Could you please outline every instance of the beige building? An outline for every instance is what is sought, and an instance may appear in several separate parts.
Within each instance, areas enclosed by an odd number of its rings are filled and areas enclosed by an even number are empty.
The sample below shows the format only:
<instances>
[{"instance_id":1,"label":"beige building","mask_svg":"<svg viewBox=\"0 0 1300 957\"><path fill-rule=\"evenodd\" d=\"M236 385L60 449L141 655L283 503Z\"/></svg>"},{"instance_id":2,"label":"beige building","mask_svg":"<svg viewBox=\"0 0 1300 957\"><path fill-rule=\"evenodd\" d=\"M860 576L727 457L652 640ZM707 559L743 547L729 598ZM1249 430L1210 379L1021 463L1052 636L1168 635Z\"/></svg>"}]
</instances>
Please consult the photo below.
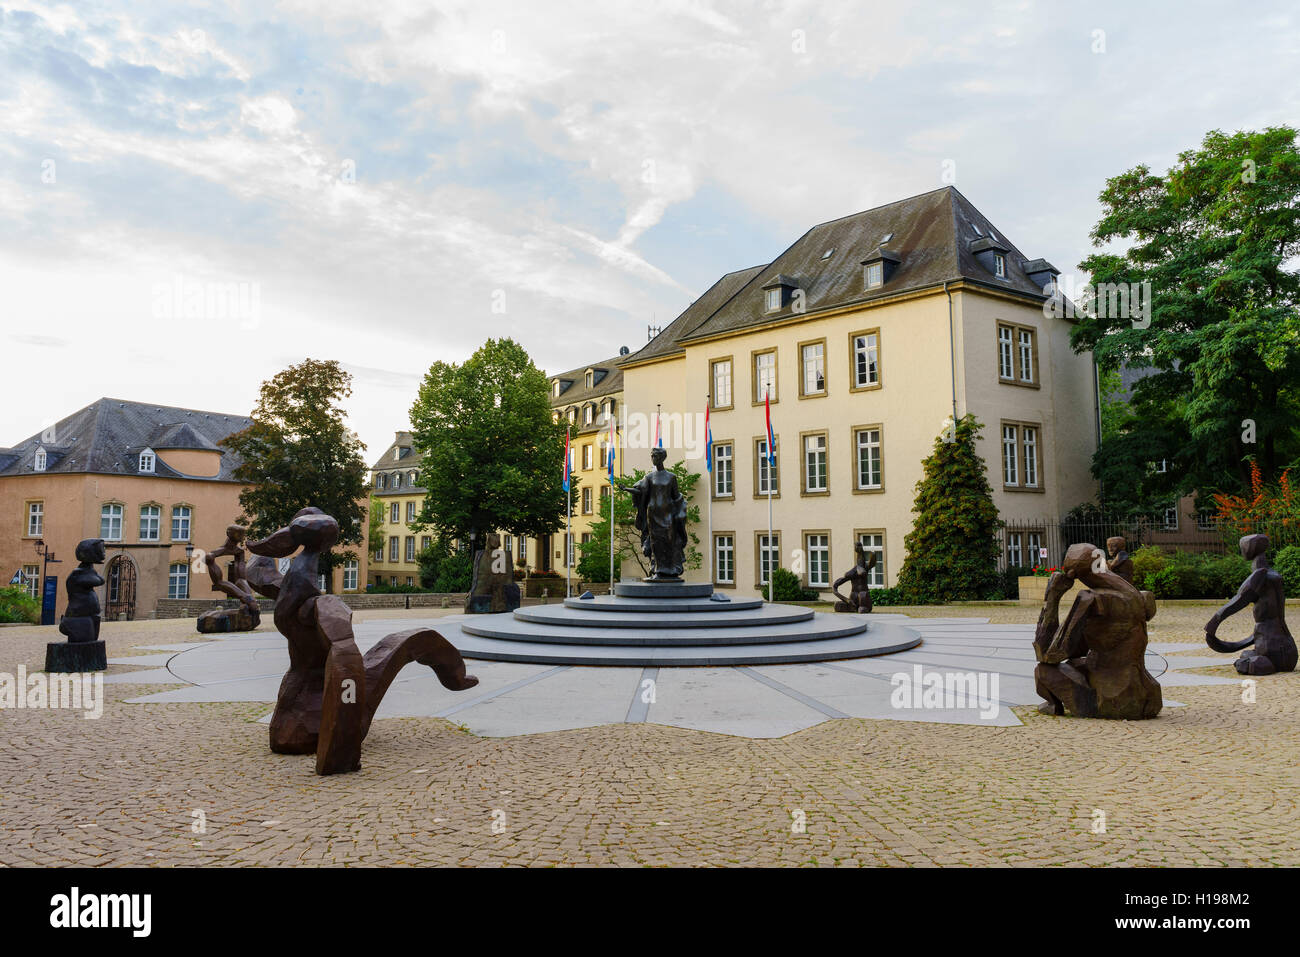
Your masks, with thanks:
<instances>
[{"instance_id":1,"label":"beige building","mask_svg":"<svg viewBox=\"0 0 1300 957\"><path fill-rule=\"evenodd\" d=\"M711 397L714 460L711 493L713 535L708 554L716 586L758 595L771 563L779 560L821 593L853 563L855 538L877 554L876 584L896 584L921 464L953 415L974 414L984 425L981 444L996 505L1002 517L1045 524L1096 493L1089 466L1097 442L1095 384L1091 355L1075 355L1068 346L1071 321L1044 315L1045 289L1058 273L1043 259L1028 259L955 189L948 187L813 227L771 263L725 275L645 347L622 360L626 413L645 419L662 403L671 427L664 437L671 461L685 456L690 470L705 473L702 418L706 397ZM1045 537L1029 527L1005 543L1012 564L1031 564ZM629 429L628 469L649 467L649 444ZM764 398L770 393L776 465L767 466ZM701 502L700 540L705 541L706 503ZM767 538L770 482L773 535ZM707 567L688 576L707 581Z\"/></svg>"},{"instance_id":2,"label":"beige building","mask_svg":"<svg viewBox=\"0 0 1300 957\"><path fill-rule=\"evenodd\" d=\"M416 558L417 552L431 544L432 536L428 531L416 532L410 527L421 510L426 490L420 483L420 466L423 455L413 446L411 431L397 431L394 440L372 467L371 495L382 504L384 512L383 528L385 545L370 556L369 582L376 584L419 586L419 568Z\"/></svg>"},{"instance_id":3,"label":"beige building","mask_svg":"<svg viewBox=\"0 0 1300 957\"><path fill-rule=\"evenodd\" d=\"M590 540L592 523L608 510L609 483L608 460L611 417L615 424L615 442L623 442L618 424L623 398L623 374L615 357L554 375L550 378L551 404L556 421L567 422L570 428L570 466L577 481L573 483L573 512L570 532L564 530L541 539L524 539L520 535L511 544L515 556L523 548L530 568L536 571L553 571L562 576L570 570L575 583L582 544ZM625 474L620 454L615 454L614 474L616 478Z\"/></svg>"},{"instance_id":4,"label":"beige building","mask_svg":"<svg viewBox=\"0 0 1300 957\"><path fill-rule=\"evenodd\" d=\"M104 538L108 559L99 570L106 582L99 595L104 618L153 618L159 598L214 598L198 550L218 548L225 540L225 528L238 519L240 484L232 480L238 457L218 445L223 438L250 425L248 417L103 398L9 449L0 449L0 565L9 581L15 578L39 600L46 571L57 585L56 621L66 606L65 580L76 564L75 549L81 539ZM363 577L360 561L335 571L334 591L355 589ZM52 554L57 561L47 565L45 558Z\"/></svg>"}]
</instances>

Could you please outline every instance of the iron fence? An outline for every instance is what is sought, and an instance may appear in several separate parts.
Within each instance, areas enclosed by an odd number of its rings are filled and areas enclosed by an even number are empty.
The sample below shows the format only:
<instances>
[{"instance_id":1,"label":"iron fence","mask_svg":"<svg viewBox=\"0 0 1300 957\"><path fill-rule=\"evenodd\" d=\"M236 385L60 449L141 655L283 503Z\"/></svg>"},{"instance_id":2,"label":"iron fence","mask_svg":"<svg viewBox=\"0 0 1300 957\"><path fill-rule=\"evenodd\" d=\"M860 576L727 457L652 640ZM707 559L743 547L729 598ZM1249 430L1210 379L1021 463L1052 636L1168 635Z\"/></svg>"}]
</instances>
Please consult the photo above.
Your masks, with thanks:
<instances>
[{"instance_id":1,"label":"iron fence","mask_svg":"<svg viewBox=\"0 0 1300 957\"><path fill-rule=\"evenodd\" d=\"M1090 543L1104 549L1106 538L1123 535L1130 552L1141 546L1157 545L1164 549L1219 554L1236 553L1240 536L1261 532L1268 535L1273 549L1300 543L1300 530L1293 525L1223 523L1212 513L1182 513L1170 508L1162 512L1117 516L1095 513L1080 517L1035 520L1019 519L1005 520L999 532L999 570L1004 572L1011 568L1031 568L1045 563L1049 567L1059 566L1068 548L1075 543Z\"/></svg>"}]
</instances>

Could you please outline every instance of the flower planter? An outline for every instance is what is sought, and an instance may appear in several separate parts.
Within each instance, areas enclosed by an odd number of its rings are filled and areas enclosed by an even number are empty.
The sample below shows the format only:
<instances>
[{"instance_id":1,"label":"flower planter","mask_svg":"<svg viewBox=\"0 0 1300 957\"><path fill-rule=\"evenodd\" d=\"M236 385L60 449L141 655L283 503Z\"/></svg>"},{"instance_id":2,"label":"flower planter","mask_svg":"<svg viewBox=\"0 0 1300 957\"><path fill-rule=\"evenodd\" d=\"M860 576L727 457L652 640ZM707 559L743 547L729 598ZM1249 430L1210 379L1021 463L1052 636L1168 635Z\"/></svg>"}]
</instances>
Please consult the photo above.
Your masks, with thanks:
<instances>
[{"instance_id":1,"label":"flower planter","mask_svg":"<svg viewBox=\"0 0 1300 957\"><path fill-rule=\"evenodd\" d=\"M1019 576L1018 581L1018 600L1020 605L1041 607L1043 603L1050 576ZM1076 580L1061 599L1061 606L1063 613L1070 607L1081 584Z\"/></svg>"}]
</instances>

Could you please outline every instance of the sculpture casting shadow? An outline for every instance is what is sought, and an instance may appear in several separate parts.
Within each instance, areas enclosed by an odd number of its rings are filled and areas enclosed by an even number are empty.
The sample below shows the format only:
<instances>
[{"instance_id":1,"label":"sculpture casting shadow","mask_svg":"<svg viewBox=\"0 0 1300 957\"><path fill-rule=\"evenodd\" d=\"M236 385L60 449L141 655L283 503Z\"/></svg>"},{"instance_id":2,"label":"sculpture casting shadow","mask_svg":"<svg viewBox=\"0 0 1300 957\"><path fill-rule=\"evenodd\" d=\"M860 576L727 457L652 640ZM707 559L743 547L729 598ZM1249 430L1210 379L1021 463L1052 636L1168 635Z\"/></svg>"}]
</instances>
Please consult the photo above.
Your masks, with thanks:
<instances>
[{"instance_id":1,"label":"sculpture casting shadow","mask_svg":"<svg viewBox=\"0 0 1300 957\"><path fill-rule=\"evenodd\" d=\"M1232 600L1216 612L1205 626L1206 640L1210 648L1221 653L1232 653L1246 649L1233 666L1240 674L1258 676L1295 670L1297 662L1297 646L1286 624L1284 613L1285 605L1283 581L1280 574L1270 567L1266 554L1269 544L1268 535L1257 534L1241 537L1239 544L1242 556L1252 563L1252 570ZM1251 636L1237 642L1226 642L1217 638L1216 631L1222 621L1253 602L1255 626Z\"/></svg>"},{"instance_id":2,"label":"sculpture casting shadow","mask_svg":"<svg viewBox=\"0 0 1300 957\"><path fill-rule=\"evenodd\" d=\"M270 727L270 749L279 754L316 754L316 773L322 775L359 770L361 745L376 710L398 671L411 660L431 667L444 687L459 691L475 686L479 679L466 674L464 660L455 647L433 629L416 629L388 635L363 656L355 644L350 609L339 596L321 594L317 586L319 554L337 541L339 529L335 519L312 507L300 510L288 526L247 547L257 557L248 563L248 580L259 593L275 600L274 623L289 644L290 666L281 683ZM302 548L282 577L274 560L289 556Z\"/></svg>"},{"instance_id":3,"label":"sculpture casting shadow","mask_svg":"<svg viewBox=\"0 0 1300 957\"><path fill-rule=\"evenodd\" d=\"M1147 645L1146 622L1155 615L1156 607L1152 592L1140 591L1119 575L1107 569L1101 551L1091 544L1082 543L1069 547L1060 570L1050 578L1034 641L1035 654L1039 662L1035 669L1036 692L1047 702L1039 710L1061 716L1066 710L1078 717L1137 720L1157 717L1162 707L1161 687L1145 668L1144 658ZM1060 599L1072 586L1074 578L1088 586L1077 595L1064 622L1058 625Z\"/></svg>"},{"instance_id":4,"label":"sculpture casting shadow","mask_svg":"<svg viewBox=\"0 0 1300 957\"><path fill-rule=\"evenodd\" d=\"M871 613L873 606L869 585L871 569L876 565L877 557L875 551L867 552L862 542L855 542L856 565L833 583L832 591L839 600L834 607L835 612ZM846 583L850 584L850 595L846 599L839 591L839 587Z\"/></svg>"}]
</instances>

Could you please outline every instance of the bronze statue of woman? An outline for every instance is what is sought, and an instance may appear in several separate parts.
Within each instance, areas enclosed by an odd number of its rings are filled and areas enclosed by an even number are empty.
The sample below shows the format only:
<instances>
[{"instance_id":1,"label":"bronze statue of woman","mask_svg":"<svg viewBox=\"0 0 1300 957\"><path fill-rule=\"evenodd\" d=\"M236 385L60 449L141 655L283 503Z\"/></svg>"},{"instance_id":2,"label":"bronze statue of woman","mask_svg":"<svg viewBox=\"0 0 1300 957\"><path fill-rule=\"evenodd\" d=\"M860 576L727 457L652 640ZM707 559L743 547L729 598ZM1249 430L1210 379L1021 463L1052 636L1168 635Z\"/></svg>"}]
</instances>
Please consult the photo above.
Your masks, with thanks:
<instances>
[{"instance_id":1,"label":"bronze statue of woman","mask_svg":"<svg viewBox=\"0 0 1300 957\"><path fill-rule=\"evenodd\" d=\"M682 577L687 539L686 524L687 504L679 488L676 474L665 469L666 450L660 446L650 452L654 468L634 485L614 484L632 496L636 511L635 525L640 533L643 554L651 560L652 573L646 581L678 581Z\"/></svg>"}]
</instances>

